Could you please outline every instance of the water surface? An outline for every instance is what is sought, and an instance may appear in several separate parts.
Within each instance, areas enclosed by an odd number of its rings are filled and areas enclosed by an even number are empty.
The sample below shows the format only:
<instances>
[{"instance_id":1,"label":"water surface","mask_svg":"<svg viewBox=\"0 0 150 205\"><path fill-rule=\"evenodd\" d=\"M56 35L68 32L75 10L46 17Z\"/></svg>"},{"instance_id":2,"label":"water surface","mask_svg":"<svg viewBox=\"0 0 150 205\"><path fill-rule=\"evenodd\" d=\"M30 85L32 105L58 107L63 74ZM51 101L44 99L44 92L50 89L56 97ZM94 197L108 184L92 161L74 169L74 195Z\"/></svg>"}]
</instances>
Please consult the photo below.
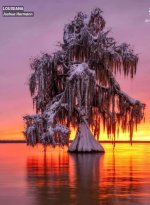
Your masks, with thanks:
<instances>
[{"instance_id":1,"label":"water surface","mask_svg":"<svg viewBox=\"0 0 150 205\"><path fill-rule=\"evenodd\" d=\"M107 153L103 154L68 154L66 148L54 148L56 149L49 148L45 157L42 147L32 148L27 147L25 144L0 144L0 205L61 205L76 205L74 204L84 205L146 205L150 204L150 144L133 144L133 146L126 144L117 144L114 151L111 144L103 144Z\"/></svg>"}]
</instances>

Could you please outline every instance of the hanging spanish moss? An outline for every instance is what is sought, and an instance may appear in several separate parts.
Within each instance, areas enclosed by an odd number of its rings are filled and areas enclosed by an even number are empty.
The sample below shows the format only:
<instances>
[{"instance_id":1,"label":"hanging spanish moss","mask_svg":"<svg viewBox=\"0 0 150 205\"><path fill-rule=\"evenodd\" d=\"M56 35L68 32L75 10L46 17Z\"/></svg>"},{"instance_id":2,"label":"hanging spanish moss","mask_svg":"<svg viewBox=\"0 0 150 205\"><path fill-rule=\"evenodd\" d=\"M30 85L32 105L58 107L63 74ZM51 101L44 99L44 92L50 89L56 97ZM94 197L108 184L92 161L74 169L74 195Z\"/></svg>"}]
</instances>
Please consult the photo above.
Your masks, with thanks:
<instances>
[{"instance_id":1,"label":"hanging spanish moss","mask_svg":"<svg viewBox=\"0 0 150 205\"><path fill-rule=\"evenodd\" d=\"M113 38L109 36L110 30L105 29L105 21L102 16L102 12L98 7L91 12L89 16L81 12L77 13L74 19L70 23L65 25L64 29L63 42L60 46L60 50L52 55L45 53L39 58L32 59L31 64L32 73L29 80L29 85L30 91L36 111L36 115L26 115L24 118L26 125L24 133L28 145L36 146L39 142L46 146L50 145L54 146L59 145L63 146L69 144L70 127L77 128L77 132L74 140L69 147L69 151L74 152L90 152L95 151L104 152L103 148L98 142L102 125L107 133L108 137L114 144L120 130L124 132L128 131L130 140L132 143L133 133L143 118L145 105L138 100L132 98L122 91L115 78L115 73L119 73L133 78L136 73L138 58L129 44L124 43L119 45Z\"/></svg>"}]
</instances>

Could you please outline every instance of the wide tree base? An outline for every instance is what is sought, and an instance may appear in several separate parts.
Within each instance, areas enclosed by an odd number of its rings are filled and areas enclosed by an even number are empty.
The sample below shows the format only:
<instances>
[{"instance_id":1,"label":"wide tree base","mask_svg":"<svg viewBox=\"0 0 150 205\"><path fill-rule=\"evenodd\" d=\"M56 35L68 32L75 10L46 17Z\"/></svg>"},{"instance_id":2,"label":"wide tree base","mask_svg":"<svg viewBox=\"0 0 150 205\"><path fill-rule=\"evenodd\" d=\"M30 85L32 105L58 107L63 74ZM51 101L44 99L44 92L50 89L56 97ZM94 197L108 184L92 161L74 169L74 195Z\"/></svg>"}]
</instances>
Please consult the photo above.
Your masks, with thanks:
<instances>
[{"instance_id":1,"label":"wide tree base","mask_svg":"<svg viewBox=\"0 0 150 205\"><path fill-rule=\"evenodd\" d=\"M99 152L104 153L105 151L101 144L96 140L95 139L89 128L89 127L85 122L81 122L83 123L80 123L76 136L74 140L70 145L68 151L68 152L83 153L95 153Z\"/></svg>"},{"instance_id":2,"label":"wide tree base","mask_svg":"<svg viewBox=\"0 0 150 205\"><path fill-rule=\"evenodd\" d=\"M90 153L94 153L92 154L97 153L105 153L105 150L99 151L91 150L93 151L79 151L77 150L73 151L68 149L68 152L71 153L75 153L79 154L77 153L82 154L88 153L86 154Z\"/></svg>"}]
</instances>

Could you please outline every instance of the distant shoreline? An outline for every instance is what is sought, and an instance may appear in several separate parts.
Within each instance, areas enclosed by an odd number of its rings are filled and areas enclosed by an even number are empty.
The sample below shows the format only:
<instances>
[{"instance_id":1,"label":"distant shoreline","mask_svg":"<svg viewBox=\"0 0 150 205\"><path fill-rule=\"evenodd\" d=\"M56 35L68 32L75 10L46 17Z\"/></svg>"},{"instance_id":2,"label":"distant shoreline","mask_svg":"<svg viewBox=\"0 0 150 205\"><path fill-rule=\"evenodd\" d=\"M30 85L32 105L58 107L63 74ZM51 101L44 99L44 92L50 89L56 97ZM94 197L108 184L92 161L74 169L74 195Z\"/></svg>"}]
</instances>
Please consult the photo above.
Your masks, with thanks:
<instances>
[{"instance_id":1,"label":"distant shoreline","mask_svg":"<svg viewBox=\"0 0 150 205\"><path fill-rule=\"evenodd\" d=\"M26 143L26 141L24 140L0 140L0 143ZM131 142L133 143L131 144L136 143L150 143L150 141L135 141L137 140ZM129 141L115 141L115 143L132 143ZM112 143L112 141L108 140L110 141L100 141L100 143ZM70 142L72 142L71 139Z\"/></svg>"}]
</instances>

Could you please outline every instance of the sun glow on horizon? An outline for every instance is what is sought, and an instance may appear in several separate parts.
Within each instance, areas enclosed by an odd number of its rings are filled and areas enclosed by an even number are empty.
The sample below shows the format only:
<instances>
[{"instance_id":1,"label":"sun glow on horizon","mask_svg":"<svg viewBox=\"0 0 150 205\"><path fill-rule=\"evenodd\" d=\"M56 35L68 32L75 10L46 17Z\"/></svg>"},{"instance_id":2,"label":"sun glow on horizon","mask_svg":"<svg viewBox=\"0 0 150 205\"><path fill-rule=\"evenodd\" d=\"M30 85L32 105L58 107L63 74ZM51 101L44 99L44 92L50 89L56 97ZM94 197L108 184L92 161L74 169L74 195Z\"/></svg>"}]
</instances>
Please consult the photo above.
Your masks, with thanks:
<instances>
[{"instance_id":1,"label":"sun glow on horizon","mask_svg":"<svg viewBox=\"0 0 150 205\"><path fill-rule=\"evenodd\" d=\"M23 132L24 128L22 127L16 128L18 127L13 127L15 128L7 129L7 128L3 130L0 131L0 140L24 140ZM150 135L149 124L147 123L141 123L138 127L137 131L134 131L133 136L133 142L134 140L139 141L150 141ZM116 135L116 141L118 140L120 141L129 140L129 133L127 132L124 133L120 131L119 136ZM107 133L103 131L101 131L99 138L100 141L104 141L111 140L111 139L107 137ZM73 140L75 136L76 132L76 129L71 128L70 140Z\"/></svg>"}]
</instances>

